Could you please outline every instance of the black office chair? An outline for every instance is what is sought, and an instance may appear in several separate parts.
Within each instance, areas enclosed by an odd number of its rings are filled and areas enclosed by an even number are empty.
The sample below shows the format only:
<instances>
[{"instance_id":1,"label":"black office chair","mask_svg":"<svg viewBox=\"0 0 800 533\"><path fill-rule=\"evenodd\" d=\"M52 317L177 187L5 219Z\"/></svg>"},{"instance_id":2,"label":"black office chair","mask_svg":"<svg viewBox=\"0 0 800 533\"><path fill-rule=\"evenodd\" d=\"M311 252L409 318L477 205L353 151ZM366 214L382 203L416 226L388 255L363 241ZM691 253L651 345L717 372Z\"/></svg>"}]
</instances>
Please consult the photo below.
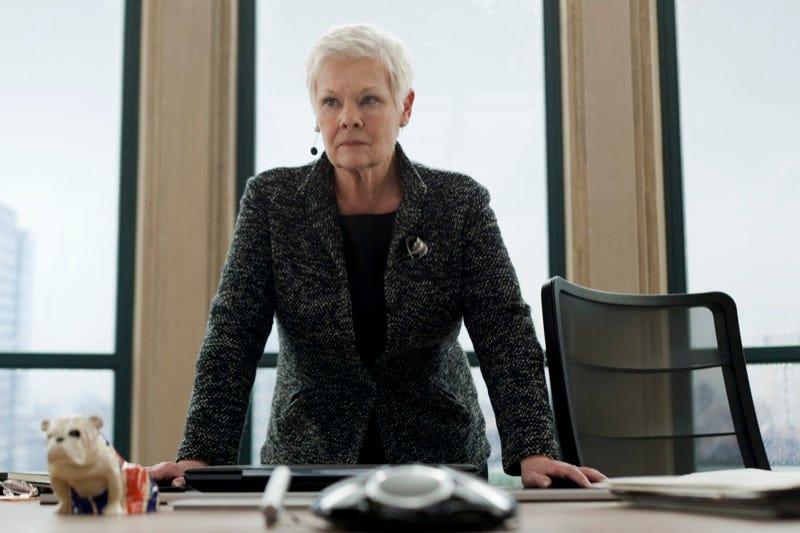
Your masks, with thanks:
<instances>
[{"instance_id":1,"label":"black office chair","mask_svg":"<svg viewBox=\"0 0 800 533\"><path fill-rule=\"evenodd\" d=\"M729 296L719 292L696 294L640 295L603 292L576 285L556 276L541 288L548 364L557 431L563 459L574 464L592 466L609 476L677 474L726 468L751 467L770 469L757 421L747 375L735 304Z\"/></svg>"}]
</instances>

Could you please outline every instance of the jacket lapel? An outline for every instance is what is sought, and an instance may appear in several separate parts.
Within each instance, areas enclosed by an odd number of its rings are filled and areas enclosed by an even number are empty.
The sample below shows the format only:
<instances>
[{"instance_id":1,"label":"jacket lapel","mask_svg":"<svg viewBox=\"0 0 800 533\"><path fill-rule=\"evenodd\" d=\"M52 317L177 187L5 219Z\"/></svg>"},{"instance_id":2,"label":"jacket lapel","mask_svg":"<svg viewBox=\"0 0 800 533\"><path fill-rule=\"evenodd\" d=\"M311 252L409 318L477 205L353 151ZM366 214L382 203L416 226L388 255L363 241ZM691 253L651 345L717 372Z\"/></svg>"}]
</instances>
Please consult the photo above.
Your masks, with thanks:
<instances>
[{"instance_id":1,"label":"jacket lapel","mask_svg":"<svg viewBox=\"0 0 800 533\"><path fill-rule=\"evenodd\" d=\"M412 261L406 247L406 239L411 236L426 240L427 236L417 234L417 228L423 209L427 186L398 143L396 149L401 185L401 199L395 218L384 277L384 290L387 307L387 352L396 343L397 331L395 303L402 288L402 277ZM343 239L338 219L339 213L335 195L333 179L333 167L325 154L313 165L299 192L307 198L307 212L312 229L318 236L324 248L331 257L340 280L346 285L348 282L345 261ZM342 304L349 316L346 322L352 324L352 312L349 297Z\"/></svg>"},{"instance_id":2,"label":"jacket lapel","mask_svg":"<svg viewBox=\"0 0 800 533\"><path fill-rule=\"evenodd\" d=\"M389 252L387 259L385 282L387 288L390 283L389 276L395 269L403 264L405 259L409 259L405 243L408 236L418 236L415 231L422 209L427 188L421 177L403 151L399 144L396 144L396 153L398 157L398 166L400 174L402 197L398 209L394 224Z\"/></svg>"},{"instance_id":3,"label":"jacket lapel","mask_svg":"<svg viewBox=\"0 0 800 533\"><path fill-rule=\"evenodd\" d=\"M346 272L342 236L338 220L338 211L333 182L333 168L324 152L313 166L301 190L308 200L308 214L313 228L320 238L325 248L330 255L341 276L346 277ZM424 182L398 143L396 147L401 184L402 196L395 219L386 267L387 275L407 257L405 241L408 236L416 236L415 229L421 213L427 188Z\"/></svg>"},{"instance_id":4,"label":"jacket lapel","mask_svg":"<svg viewBox=\"0 0 800 533\"><path fill-rule=\"evenodd\" d=\"M341 230L338 220L338 210L333 183L333 168L324 152L311 170L301 192L307 199L309 221L314 231L319 237L325 249L332 259L340 278L347 278Z\"/></svg>"},{"instance_id":5,"label":"jacket lapel","mask_svg":"<svg viewBox=\"0 0 800 533\"><path fill-rule=\"evenodd\" d=\"M387 323L386 354L393 352L400 341L407 332L403 331L402 323L400 316L401 294L406 286L406 278L413 261L406 248L406 239L410 237L418 237L424 241L427 240L428 235L420 235L417 228L423 209L427 186L410 160L406 156L398 144L396 150L398 155L402 194L394 224L384 277L384 292L387 314Z\"/></svg>"}]
</instances>

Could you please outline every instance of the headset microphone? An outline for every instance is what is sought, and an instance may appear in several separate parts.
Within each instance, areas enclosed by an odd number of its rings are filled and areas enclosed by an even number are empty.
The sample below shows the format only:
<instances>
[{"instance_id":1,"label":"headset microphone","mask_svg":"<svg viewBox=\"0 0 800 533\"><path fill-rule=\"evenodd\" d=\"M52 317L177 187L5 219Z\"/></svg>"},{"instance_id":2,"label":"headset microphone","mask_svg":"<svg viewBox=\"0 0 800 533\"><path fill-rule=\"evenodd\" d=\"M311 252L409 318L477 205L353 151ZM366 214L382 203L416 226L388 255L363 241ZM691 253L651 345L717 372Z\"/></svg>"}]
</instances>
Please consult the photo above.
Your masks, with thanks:
<instances>
[{"instance_id":1,"label":"headset microphone","mask_svg":"<svg viewBox=\"0 0 800 533\"><path fill-rule=\"evenodd\" d=\"M316 156L318 152L318 150L315 145L317 140L319 136L319 132L317 132L317 134L315 137L314 141L310 150L310 152L312 156Z\"/></svg>"}]
</instances>

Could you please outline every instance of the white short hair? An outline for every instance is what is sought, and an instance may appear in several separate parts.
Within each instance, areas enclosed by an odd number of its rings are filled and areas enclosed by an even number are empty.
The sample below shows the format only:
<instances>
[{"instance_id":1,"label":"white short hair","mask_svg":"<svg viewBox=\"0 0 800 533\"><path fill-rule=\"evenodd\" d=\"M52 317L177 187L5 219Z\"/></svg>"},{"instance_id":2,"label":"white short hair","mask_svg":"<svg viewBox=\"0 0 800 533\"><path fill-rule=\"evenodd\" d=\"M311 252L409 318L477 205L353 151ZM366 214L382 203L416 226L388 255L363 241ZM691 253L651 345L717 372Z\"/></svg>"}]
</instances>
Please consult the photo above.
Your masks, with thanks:
<instances>
[{"instance_id":1,"label":"white short hair","mask_svg":"<svg viewBox=\"0 0 800 533\"><path fill-rule=\"evenodd\" d=\"M306 63L306 82L312 105L315 109L316 83L321 66L327 59L355 59L370 58L379 60L386 68L390 89L397 105L402 108L404 101L412 89L413 72L409 54L405 45L395 36L374 26L366 24L355 24L332 28L311 47Z\"/></svg>"}]
</instances>

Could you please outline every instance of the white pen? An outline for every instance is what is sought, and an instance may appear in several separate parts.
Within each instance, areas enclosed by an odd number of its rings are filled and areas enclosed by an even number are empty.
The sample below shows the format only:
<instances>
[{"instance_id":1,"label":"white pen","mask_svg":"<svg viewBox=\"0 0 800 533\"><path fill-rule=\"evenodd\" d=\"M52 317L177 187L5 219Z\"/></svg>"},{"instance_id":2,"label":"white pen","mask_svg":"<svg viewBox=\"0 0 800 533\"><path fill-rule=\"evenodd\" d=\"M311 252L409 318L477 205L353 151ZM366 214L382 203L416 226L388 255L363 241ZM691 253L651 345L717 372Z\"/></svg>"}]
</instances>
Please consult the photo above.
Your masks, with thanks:
<instances>
[{"instance_id":1,"label":"white pen","mask_svg":"<svg viewBox=\"0 0 800 533\"><path fill-rule=\"evenodd\" d=\"M266 527L269 528L277 522L283 508L283 501L290 484L292 474L289 467L283 465L275 467L264 490L261 501L260 508L264 515L266 523Z\"/></svg>"}]
</instances>

